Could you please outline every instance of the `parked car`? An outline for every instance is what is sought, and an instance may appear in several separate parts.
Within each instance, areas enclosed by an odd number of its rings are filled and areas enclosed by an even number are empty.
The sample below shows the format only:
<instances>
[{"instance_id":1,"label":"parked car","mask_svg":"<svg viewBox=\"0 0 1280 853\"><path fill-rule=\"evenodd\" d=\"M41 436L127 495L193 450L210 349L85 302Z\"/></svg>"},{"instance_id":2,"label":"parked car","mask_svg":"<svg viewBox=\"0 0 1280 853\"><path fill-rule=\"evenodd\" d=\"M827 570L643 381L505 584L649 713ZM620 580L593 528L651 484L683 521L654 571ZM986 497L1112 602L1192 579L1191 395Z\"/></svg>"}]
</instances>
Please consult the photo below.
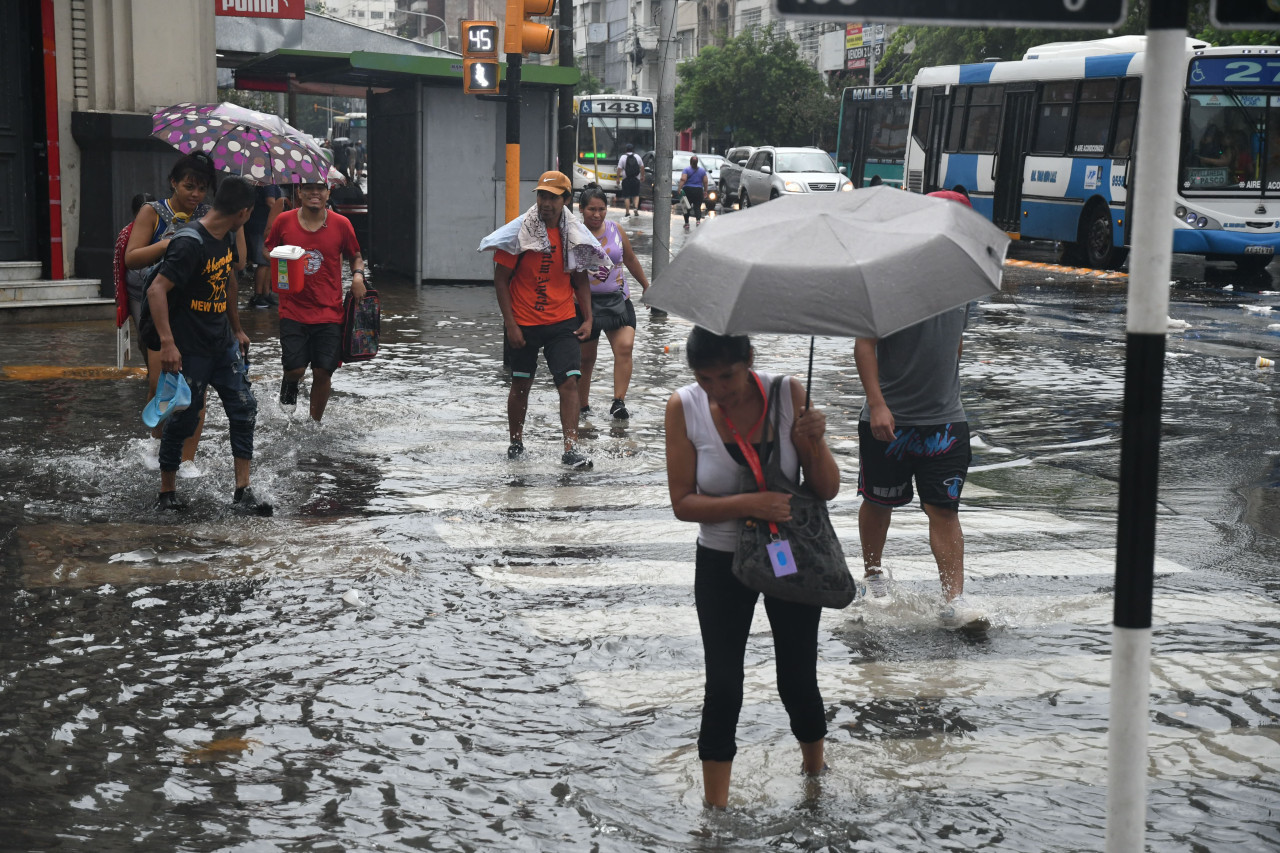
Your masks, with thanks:
<instances>
[{"instance_id":1,"label":"parked car","mask_svg":"<svg viewBox=\"0 0 1280 853\"><path fill-rule=\"evenodd\" d=\"M719 198L716 181L722 158L717 155L696 154L702 166L708 173L707 191L704 195L704 202L708 210L713 209ZM695 152L676 150L673 154L670 186L673 205L679 201L679 183L684 169L689 166L691 157L695 156ZM655 151L649 151L643 157L647 174L654 174Z\"/></svg>"},{"instance_id":2,"label":"parked car","mask_svg":"<svg viewBox=\"0 0 1280 853\"><path fill-rule=\"evenodd\" d=\"M727 210L739 203L739 188L742 169L756 149L752 146L740 146L727 150L723 163L718 172L717 185L721 203Z\"/></svg>"},{"instance_id":3,"label":"parked car","mask_svg":"<svg viewBox=\"0 0 1280 853\"><path fill-rule=\"evenodd\" d=\"M803 194L823 192L853 191L854 185L835 165L828 153L818 148L784 147L763 146L754 151L741 173L739 192L739 204L744 208L776 198L783 194Z\"/></svg>"},{"instance_id":4,"label":"parked car","mask_svg":"<svg viewBox=\"0 0 1280 853\"><path fill-rule=\"evenodd\" d=\"M683 169L688 166L690 157L695 156L693 151L674 150L672 154L670 189L673 203L677 202L679 197L678 186ZM650 174L656 174L654 166L656 151L648 151L643 158L646 170Z\"/></svg>"}]
</instances>

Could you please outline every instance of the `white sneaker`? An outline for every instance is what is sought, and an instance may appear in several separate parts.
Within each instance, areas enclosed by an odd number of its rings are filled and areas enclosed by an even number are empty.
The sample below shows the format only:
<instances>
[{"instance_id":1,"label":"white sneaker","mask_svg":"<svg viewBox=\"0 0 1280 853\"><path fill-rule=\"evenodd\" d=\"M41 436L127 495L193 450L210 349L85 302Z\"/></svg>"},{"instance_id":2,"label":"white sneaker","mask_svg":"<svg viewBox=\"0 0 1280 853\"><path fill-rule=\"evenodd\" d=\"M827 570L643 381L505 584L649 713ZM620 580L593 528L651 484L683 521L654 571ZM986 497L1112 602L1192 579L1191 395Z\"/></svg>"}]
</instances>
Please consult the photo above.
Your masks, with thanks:
<instances>
[{"instance_id":1,"label":"white sneaker","mask_svg":"<svg viewBox=\"0 0 1280 853\"><path fill-rule=\"evenodd\" d=\"M177 473L178 477L185 479L192 479L202 477L204 472L192 461L184 459L181 463Z\"/></svg>"},{"instance_id":2,"label":"white sneaker","mask_svg":"<svg viewBox=\"0 0 1280 853\"><path fill-rule=\"evenodd\" d=\"M158 470L160 466L159 456L161 443L160 439L150 438L144 439L144 446L142 451L144 467L150 470Z\"/></svg>"},{"instance_id":3,"label":"white sneaker","mask_svg":"<svg viewBox=\"0 0 1280 853\"><path fill-rule=\"evenodd\" d=\"M892 586L892 575L888 570L879 569L875 571L868 571L864 578L866 588L871 597L878 598L884 598L890 593Z\"/></svg>"},{"instance_id":4,"label":"white sneaker","mask_svg":"<svg viewBox=\"0 0 1280 853\"><path fill-rule=\"evenodd\" d=\"M945 605L939 616L942 626L948 628L984 628L989 626L989 621L987 615L981 608L971 605L961 596L957 596Z\"/></svg>"}]
</instances>

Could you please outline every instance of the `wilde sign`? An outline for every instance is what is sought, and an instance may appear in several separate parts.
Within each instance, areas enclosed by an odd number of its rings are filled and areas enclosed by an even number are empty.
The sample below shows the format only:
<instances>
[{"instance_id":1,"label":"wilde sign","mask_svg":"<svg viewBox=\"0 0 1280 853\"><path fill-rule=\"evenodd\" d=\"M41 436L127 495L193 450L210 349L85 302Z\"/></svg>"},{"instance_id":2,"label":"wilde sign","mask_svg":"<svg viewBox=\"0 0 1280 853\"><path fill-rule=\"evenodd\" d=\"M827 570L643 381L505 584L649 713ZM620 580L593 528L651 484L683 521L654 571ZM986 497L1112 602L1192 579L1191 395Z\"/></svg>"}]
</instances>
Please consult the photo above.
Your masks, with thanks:
<instances>
[{"instance_id":1,"label":"wilde sign","mask_svg":"<svg viewBox=\"0 0 1280 853\"><path fill-rule=\"evenodd\" d=\"M212 0L215 4L215 15L233 17L253 17L287 19L305 19L305 0Z\"/></svg>"},{"instance_id":2,"label":"wilde sign","mask_svg":"<svg viewBox=\"0 0 1280 853\"><path fill-rule=\"evenodd\" d=\"M1125 20L1127 0L774 0L775 10L784 17L841 21L862 20L911 24L945 24L1002 27L1039 27L1103 29L1119 25ZM1259 5L1258 0L1234 0L1239 5Z\"/></svg>"}]
</instances>

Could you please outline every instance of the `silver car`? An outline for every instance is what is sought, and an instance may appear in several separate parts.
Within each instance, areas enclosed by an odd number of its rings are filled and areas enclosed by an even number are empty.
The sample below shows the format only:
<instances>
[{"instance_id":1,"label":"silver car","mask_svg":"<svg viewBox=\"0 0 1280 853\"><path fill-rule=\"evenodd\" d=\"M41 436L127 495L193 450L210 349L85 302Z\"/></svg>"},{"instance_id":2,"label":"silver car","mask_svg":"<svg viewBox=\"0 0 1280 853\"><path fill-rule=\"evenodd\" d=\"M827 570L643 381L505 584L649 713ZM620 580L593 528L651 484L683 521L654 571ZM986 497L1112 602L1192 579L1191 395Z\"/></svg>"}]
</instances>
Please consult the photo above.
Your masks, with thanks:
<instances>
[{"instance_id":1,"label":"silver car","mask_svg":"<svg viewBox=\"0 0 1280 853\"><path fill-rule=\"evenodd\" d=\"M755 150L743 168L740 180L739 197L740 206L744 208L787 194L799 194L853 191L853 183L839 170L826 152L817 148L785 147L764 146Z\"/></svg>"}]
</instances>

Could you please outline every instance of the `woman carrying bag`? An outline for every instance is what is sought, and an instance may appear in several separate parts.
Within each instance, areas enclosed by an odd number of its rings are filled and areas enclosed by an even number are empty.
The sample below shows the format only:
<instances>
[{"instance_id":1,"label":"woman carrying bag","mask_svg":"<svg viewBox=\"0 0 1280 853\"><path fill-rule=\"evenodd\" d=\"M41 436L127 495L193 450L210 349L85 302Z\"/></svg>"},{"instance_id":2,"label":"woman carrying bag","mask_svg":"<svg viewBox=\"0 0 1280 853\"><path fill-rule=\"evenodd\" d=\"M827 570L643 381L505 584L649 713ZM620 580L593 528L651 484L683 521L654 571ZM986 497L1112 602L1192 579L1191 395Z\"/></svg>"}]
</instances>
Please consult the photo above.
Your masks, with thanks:
<instances>
[{"instance_id":1,"label":"woman carrying bag","mask_svg":"<svg viewBox=\"0 0 1280 853\"><path fill-rule=\"evenodd\" d=\"M766 421L767 395L774 376L752 371L754 353L747 336L721 336L696 327L689 337L685 353L696 382L680 389L668 401L665 424L669 492L677 519L700 523L695 566L695 600L704 647L706 684L698 747L703 766L704 796L710 807L726 807L736 746L736 726L743 699L745 647L759 593L735 577L735 556L745 519L776 526L792 521L792 494L758 489L754 469L777 448L783 472L799 481L801 473L811 492L823 501L834 499L841 485L838 467L825 441L825 415L805 407L805 389L790 377L781 381L776 433ZM764 602L774 642L779 693L789 717L791 731L800 743L803 773L817 775L824 770L825 708L816 682L817 637L821 606L782 600L766 594Z\"/></svg>"}]
</instances>

